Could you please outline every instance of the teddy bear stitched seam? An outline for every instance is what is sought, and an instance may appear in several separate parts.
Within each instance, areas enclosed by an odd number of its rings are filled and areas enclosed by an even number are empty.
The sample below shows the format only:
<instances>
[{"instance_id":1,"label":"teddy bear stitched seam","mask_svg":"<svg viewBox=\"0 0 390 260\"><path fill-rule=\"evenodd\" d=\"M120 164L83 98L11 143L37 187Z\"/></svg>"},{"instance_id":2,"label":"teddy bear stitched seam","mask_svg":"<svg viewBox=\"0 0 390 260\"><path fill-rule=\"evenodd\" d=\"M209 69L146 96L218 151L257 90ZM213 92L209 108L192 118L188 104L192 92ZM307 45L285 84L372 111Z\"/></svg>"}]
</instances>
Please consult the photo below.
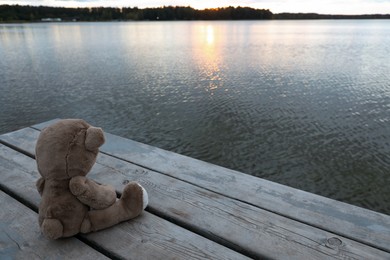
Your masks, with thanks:
<instances>
[{"instance_id":1,"label":"teddy bear stitched seam","mask_svg":"<svg viewBox=\"0 0 390 260\"><path fill-rule=\"evenodd\" d=\"M68 160L70 153L71 155L71 150L74 145L76 141L77 137L84 133L86 133L86 128L83 128L75 134L74 134L73 138L69 143L67 152L65 156L65 160L66 174L70 177L69 175Z\"/></svg>"}]
</instances>

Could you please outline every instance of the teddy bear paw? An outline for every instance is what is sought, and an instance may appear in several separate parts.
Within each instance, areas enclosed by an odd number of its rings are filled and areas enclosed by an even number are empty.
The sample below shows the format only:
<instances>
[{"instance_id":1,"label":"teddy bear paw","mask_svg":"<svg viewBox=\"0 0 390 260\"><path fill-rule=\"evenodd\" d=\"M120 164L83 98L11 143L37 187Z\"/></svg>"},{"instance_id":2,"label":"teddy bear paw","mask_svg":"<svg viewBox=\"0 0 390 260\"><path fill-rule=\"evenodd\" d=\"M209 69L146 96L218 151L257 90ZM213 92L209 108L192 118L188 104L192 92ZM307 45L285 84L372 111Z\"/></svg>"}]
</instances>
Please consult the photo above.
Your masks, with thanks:
<instances>
[{"instance_id":1,"label":"teddy bear paw","mask_svg":"<svg viewBox=\"0 0 390 260\"><path fill-rule=\"evenodd\" d=\"M69 187L73 195L77 196L81 195L87 191L88 187L86 184L86 178L82 176L76 176L71 179L69 183Z\"/></svg>"}]
</instances>

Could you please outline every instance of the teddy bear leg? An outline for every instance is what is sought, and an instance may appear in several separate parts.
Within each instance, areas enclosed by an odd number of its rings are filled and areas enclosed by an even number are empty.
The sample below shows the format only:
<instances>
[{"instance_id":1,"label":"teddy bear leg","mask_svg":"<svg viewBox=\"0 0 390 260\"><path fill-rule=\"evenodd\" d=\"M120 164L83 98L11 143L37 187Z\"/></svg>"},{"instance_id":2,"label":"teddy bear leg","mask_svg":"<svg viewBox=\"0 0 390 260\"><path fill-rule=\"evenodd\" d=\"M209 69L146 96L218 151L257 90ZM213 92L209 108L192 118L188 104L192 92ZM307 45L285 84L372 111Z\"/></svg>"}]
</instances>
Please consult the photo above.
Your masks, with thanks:
<instances>
[{"instance_id":1,"label":"teddy bear leg","mask_svg":"<svg viewBox=\"0 0 390 260\"><path fill-rule=\"evenodd\" d=\"M45 236L51 239L57 239L63 236L63 226L61 222L57 219L44 219L42 223L41 228L42 231Z\"/></svg>"},{"instance_id":2,"label":"teddy bear leg","mask_svg":"<svg viewBox=\"0 0 390 260\"><path fill-rule=\"evenodd\" d=\"M105 209L99 210L92 210L88 212L82 224L81 229L81 233L86 233L92 231L96 231L107 228L124 221L129 220L138 216L147 205L147 194L144 188L140 185L134 182L127 184L124 190L120 199L116 201L113 205Z\"/></svg>"},{"instance_id":3,"label":"teddy bear leg","mask_svg":"<svg viewBox=\"0 0 390 260\"><path fill-rule=\"evenodd\" d=\"M89 206L94 209L103 209L108 207L113 204L116 200L116 195L115 188L109 185L104 185L98 184L92 180L89 179L83 176L76 176L71 179L69 183L69 187L73 195L74 195L83 203Z\"/></svg>"}]
</instances>

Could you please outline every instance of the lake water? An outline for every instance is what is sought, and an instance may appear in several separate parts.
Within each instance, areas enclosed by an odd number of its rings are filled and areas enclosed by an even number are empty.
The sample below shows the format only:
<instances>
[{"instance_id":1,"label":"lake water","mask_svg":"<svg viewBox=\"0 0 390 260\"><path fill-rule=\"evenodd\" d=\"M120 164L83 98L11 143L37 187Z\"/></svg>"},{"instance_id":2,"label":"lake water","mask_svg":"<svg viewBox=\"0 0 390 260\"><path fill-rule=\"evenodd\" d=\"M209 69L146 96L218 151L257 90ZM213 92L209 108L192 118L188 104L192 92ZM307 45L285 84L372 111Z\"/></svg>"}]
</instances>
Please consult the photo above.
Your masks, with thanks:
<instances>
[{"instance_id":1,"label":"lake water","mask_svg":"<svg viewBox=\"0 0 390 260\"><path fill-rule=\"evenodd\" d=\"M0 24L0 134L54 118L83 118L109 132L273 181L360 206L390 214L390 20L325 20L321 21L267 21L71 23Z\"/></svg>"}]
</instances>

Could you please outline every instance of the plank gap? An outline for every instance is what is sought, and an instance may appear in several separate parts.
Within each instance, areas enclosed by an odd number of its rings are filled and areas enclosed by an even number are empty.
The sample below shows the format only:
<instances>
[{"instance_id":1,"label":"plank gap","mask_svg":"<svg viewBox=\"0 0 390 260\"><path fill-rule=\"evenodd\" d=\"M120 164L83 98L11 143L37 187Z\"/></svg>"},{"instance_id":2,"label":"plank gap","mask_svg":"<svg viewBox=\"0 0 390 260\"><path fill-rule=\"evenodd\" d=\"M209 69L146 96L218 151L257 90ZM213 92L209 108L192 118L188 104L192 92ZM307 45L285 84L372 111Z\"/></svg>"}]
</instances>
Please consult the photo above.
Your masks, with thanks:
<instances>
[{"instance_id":1,"label":"plank gap","mask_svg":"<svg viewBox=\"0 0 390 260\"><path fill-rule=\"evenodd\" d=\"M266 259L266 256L259 256L259 254L255 252L244 249L238 245L220 237L210 232L202 231L202 229L179 220L169 216L158 210L149 206L144 210L156 216L166 220L174 224L190 231L217 243L241 254L252 259Z\"/></svg>"},{"instance_id":2,"label":"plank gap","mask_svg":"<svg viewBox=\"0 0 390 260\"><path fill-rule=\"evenodd\" d=\"M110 251L104 248L97 243L91 240L88 240L85 236L85 235L78 233L80 234L75 235L74 237L79 240L83 243L95 250L109 258L113 260L121 260L126 258L121 257L118 255L113 252L115 251Z\"/></svg>"},{"instance_id":3,"label":"plank gap","mask_svg":"<svg viewBox=\"0 0 390 260\"><path fill-rule=\"evenodd\" d=\"M38 207L21 196L11 190L5 186L1 183L0 184L0 190L16 200L25 206L37 213L38 213ZM37 221L38 223L38 218Z\"/></svg>"},{"instance_id":4,"label":"plank gap","mask_svg":"<svg viewBox=\"0 0 390 260\"><path fill-rule=\"evenodd\" d=\"M35 159L35 155L21 148L19 148L19 147L5 141L1 139L0 140L0 144L2 144L12 149L29 157Z\"/></svg>"}]
</instances>

